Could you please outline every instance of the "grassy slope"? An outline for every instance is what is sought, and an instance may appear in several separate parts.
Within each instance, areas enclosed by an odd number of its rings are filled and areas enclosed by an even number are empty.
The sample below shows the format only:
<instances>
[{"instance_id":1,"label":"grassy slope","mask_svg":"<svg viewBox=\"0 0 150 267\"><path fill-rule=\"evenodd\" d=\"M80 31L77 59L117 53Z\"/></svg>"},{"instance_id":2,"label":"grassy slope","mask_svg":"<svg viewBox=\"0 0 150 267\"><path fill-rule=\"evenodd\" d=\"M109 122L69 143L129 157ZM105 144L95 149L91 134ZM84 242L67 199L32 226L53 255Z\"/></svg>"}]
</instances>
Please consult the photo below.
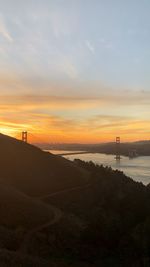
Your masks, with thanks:
<instances>
[{"instance_id":1,"label":"grassy slope","mask_svg":"<svg viewBox=\"0 0 150 267\"><path fill-rule=\"evenodd\" d=\"M69 161L61 157L55 156L49 153L44 152L39 149L35 147L4 135L0 135L0 177L6 181L10 183L20 190L30 195L34 196L38 196L61 190L67 188L87 183L87 173Z\"/></svg>"},{"instance_id":2,"label":"grassy slope","mask_svg":"<svg viewBox=\"0 0 150 267\"><path fill-rule=\"evenodd\" d=\"M30 228L32 228L48 221L52 219L53 217L53 213L51 210L51 208L46 205L45 204L31 198L9 186L4 185L4 183L0 181L0 224L5 226L7 227L16 228L20 227L25 229Z\"/></svg>"}]
</instances>

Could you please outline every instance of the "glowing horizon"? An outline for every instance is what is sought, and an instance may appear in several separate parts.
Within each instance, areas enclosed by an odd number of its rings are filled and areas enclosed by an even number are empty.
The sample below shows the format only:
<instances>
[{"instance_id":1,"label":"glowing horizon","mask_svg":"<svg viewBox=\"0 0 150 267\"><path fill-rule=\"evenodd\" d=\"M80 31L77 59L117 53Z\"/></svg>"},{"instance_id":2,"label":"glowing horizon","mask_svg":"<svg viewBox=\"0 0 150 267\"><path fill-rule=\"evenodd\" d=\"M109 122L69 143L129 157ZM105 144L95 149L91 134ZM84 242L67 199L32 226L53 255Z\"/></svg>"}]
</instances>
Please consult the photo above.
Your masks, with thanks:
<instances>
[{"instance_id":1,"label":"glowing horizon","mask_svg":"<svg viewBox=\"0 0 150 267\"><path fill-rule=\"evenodd\" d=\"M36 136L43 142L90 143L97 143L115 140L115 136L120 136L122 141L150 140L150 81L149 77L150 47L150 21L149 12L150 4L147 0L141 1L128 0L123 3L117 0L113 1L108 0L104 1L95 0L92 2L88 0L84 3L78 0L55 0L45 1L38 0L22 1L15 0L10 4L10 0L0 1L0 121L0 132L14 137L25 130ZM35 143L37 137L31 137Z\"/></svg>"}]
</instances>

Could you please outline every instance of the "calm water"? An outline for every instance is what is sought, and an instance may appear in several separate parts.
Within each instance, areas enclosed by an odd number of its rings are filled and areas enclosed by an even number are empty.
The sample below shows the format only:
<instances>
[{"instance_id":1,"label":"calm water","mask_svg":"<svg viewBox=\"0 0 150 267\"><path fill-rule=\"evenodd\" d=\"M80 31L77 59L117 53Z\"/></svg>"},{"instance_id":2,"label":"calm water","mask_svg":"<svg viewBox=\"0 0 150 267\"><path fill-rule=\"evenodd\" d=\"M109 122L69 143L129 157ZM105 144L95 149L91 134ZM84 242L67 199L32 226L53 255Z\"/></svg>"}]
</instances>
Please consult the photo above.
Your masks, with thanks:
<instances>
[{"instance_id":1,"label":"calm water","mask_svg":"<svg viewBox=\"0 0 150 267\"><path fill-rule=\"evenodd\" d=\"M122 171L128 176L132 177L135 180L141 182L146 185L146 184L150 183L150 156L137 157L137 158L130 159L127 157L122 156L120 162L116 162L114 155L109 155L97 153L93 154L94 153L91 153L87 154L64 156L68 159L73 160L78 158L85 161L89 161L91 160L96 163L101 164L105 166L110 166L114 169L118 169ZM51 150L50 152L55 154L71 152L69 151L61 151Z\"/></svg>"}]
</instances>

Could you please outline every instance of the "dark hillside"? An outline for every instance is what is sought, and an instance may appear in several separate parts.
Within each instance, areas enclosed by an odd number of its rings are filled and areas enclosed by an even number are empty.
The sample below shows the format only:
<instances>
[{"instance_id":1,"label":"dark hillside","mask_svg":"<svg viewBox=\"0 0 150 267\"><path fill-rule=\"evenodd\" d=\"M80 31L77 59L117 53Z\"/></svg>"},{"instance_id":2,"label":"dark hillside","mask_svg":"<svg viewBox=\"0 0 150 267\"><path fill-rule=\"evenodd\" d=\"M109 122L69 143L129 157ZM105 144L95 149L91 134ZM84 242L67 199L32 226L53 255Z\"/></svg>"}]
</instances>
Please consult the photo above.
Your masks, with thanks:
<instances>
[{"instance_id":1,"label":"dark hillside","mask_svg":"<svg viewBox=\"0 0 150 267\"><path fill-rule=\"evenodd\" d=\"M87 172L78 167L73 163L61 157L53 155L49 153L44 152L38 148L28 144L22 142L10 137L0 134L0 177L17 188L24 192L33 196L44 195L52 192L61 190L66 188L84 184L87 183L88 177Z\"/></svg>"},{"instance_id":2,"label":"dark hillside","mask_svg":"<svg viewBox=\"0 0 150 267\"><path fill-rule=\"evenodd\" d=\"M15 252L11 252L3 249L4 250L0 250L0 266L3 267L94 267L93 265L85 264L82 261L80 264L80 262L73 264L69 265L71 264L64 261L65 260L54 259L47 261L43 259L26 255L20 254Z\"/></svg>"},{"instance_id":3,"label":"dark hillside","mask_svg":"<svg viewBox=\"0 0 150 267\"><path fill-rule=\"evenodd\" d=\"M43 266L85 266L99 266L124 267L128 266L149 267L150 257L150 187L134 181L130 178L125 176L123 172L89 162L78 160L71 162L63 158L42 151L35 147L17 140L1 135L0 138L0 175L1 179L0 186L0 211L1 215L0 222L0 248L5 249L0 256L0 266ZM13 252L19 247L19 252ZM27 231L27 228L32 228L32 230ZM20 247L26 248L20 251ZM31 257L25 256L24 254L30 255ZM62 216L58 216L60 212Z\"/></svg>"},{"instance_id":4,"label":"dark hillside","mask_svg":"<svg viewBox=\"0 0 150 267\"><path fill-rule=\"evenodd\" d=\"M28 196L3 183L4 182L0 181L0 225L2 225L9 228L14 229L20 228L26 230L35 227L52 219L54 215L53 212L50 207L39 201L35 200Z\"/></svg>"},{"instance_id":5,"label":"dark hillside","mask_svg":"<svg viewBox=\"0 0 150 267\"><path fill-rule=\"evenodd\" d=\"M112 259L112 265L108 263L106 266L131 266L131 261L136 262L143 262L145 258L150 259L150 228L149 224L150 220L150 192L149 188L140 183L134 181L119 171L115 171L110 168L96 165L91 162L84 162L80 160L76 160L76 164L87 170L91 173L91 183L89 187L83 188L76 191L62 194L45 199L46 202L52 203L66 212L73 213L85 222L86 227L82 232L77 247L70 248L77 257L88 262L95 263L96 267L97 262L101 260ZM124 261L128 259L130 263L126 265L119 263L117 265L117 261ZM148 265L139 265L134 266L150 266ZM64 247L61 248L63 251Z\"/></svg>"}]
</instances>

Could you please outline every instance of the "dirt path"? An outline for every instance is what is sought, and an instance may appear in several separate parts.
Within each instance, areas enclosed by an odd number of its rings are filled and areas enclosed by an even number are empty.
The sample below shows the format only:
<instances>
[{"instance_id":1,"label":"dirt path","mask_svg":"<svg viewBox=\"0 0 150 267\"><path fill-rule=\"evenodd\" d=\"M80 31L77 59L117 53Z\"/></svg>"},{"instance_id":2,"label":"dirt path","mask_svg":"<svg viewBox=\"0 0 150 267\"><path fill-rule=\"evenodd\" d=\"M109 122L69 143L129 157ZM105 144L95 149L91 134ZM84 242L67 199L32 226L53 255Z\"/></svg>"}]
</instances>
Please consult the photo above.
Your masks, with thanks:
<instances>
[{"instance_id":1,"label":"dirt path","mask_svg":"<svg viewBox=\"0 0 150 267\"><path fill-rule=\"evenodd\" d=\"M19 250L19 251L23 253L27 253L28 252L28 248L30 241L35 233L40 231L56 223L61 219L63 212L54 206L45 204L46 205L50 208L51 212L53 212L54 216L51 220L30 230L25 236L21 246ZM39 201L45 200L47 198L64 193L66 193L82 189L90 187L90 184L89 184L82 186L78 186L74 187L64 190L59 191L54 193L48 194L38 198Z\"/></svg>"},{"instance_id":2,"label":"dirt path","mask_svg":"<svg viewBox=\"0 0 150 267\"><path fill-rule=\"evenodd\" d=\"M44 199L48 198L58 195L65 193L72 192L73 191L77 191L78 190L87 188L91 186L91 184L87 184L83 186L78 186L63 190L52 193L39 197L37 198L40 200L46 200Z\"/></svg>"},{"instance_id":3,"label":"dirt path","mask_svg":"<svg viewBox=\"0 0 150 267\"><path fill-rule=\"evenodd\" d=\"M32 237L35 233L40 231L58 222L61 218L63 213L61 212L62 211L53 206L49 205L48 205L51 211L54 215L52 219L49 221L43 224L36 227L28 232L25 236L21 246L19 250L19 251L23 253L27 253L28 252L28 248L30 241L32 238Z\"/></svg>"}]
</instances>

